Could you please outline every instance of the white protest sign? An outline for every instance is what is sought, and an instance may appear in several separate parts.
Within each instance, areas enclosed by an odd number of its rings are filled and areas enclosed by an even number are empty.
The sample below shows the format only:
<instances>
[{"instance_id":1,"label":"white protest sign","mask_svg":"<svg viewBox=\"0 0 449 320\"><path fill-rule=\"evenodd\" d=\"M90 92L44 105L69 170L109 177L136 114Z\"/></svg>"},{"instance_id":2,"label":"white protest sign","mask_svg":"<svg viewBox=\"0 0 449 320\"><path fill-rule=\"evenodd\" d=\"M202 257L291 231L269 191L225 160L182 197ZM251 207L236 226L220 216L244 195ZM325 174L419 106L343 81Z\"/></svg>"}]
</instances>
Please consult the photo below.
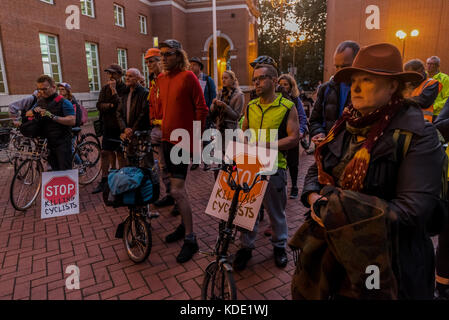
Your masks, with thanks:
<instances>
[{"instance_id":1,"label":"white protest sign","mask_svg":"<svg viewBox=\"0 0 449 320\"><path fill-rule=\"evenodd\" d=\"M41 219L62 216L79 213L79 195L78 174L78 170L69 170L65 171L42 172L41 212Z\"/></svg>"},{"instance_id":2,"label":"white protest sign","mask_svg":"<svg viewBox=\"0 0 449 320\"><path fill-rule=\"evenodd\" d=\"M241 185L246 182L250 187L256 174L261 171L267 172L272 171L277 157L277 150L247 145L237 142L233 142L228 145L225 155L236 162L238 175L234 172L233 176L237 183ZM238 210L233 224L251 231L253 230L265 193L268 183L268 179L257 183L249 193L240 192ZM212 192L205 212L210 215L218 218L227 221L229 216L229 211L234 193L228 185L227 180L228 174L222 171L220 171Z\"/></svg>"}]
</instances>

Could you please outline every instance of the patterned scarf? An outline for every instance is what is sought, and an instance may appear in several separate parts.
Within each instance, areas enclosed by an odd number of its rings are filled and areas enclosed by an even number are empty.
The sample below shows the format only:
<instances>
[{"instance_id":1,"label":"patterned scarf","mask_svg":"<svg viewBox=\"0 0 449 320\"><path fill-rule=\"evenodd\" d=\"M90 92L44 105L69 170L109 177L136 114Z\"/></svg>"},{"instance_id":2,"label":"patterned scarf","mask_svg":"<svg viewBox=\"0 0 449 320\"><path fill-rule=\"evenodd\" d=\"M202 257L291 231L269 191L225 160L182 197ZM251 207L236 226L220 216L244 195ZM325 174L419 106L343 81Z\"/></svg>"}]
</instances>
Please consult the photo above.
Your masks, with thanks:
<instances>
[{"instance_id":1,"label":"patterned scarf","mask_svg":"<svg viewBox=\"0 0 449 320\"><path fill-rule=\"evenodd\" d=\"M318 179L320 184L327 185L336 185L332 176L324 171L322 162L323 160L322 150L325 145L332 141L339 132L346 128L346 123L352 127L357 128L363 128L371 126L371 128L364 143L344 169L341 188L345 190L361 191L363 188L363 184L368 168L372 150L379 138L383 135L384 131L389 124L396 113L400 110L403 105L403 100L399 99L393 99L386 105L379 108L364 117L351 105L345 108L341 117L332 128L325 139L316 147L315 154L315 158L318 169Z\"/></svg>"},{"instance_id":2,"label":"patterned scarf","mask_svg":"<svg viewBox=\"0 0 449 320\"><path fill-rule=\"evenodd\" d=\"M219 108L219 113L217 118L216 127L220 132L224 132L226 128L226 113L224 108ZM235 88L231 88L223 87L219 100L225 103L229 106L230 106L230 102L234 93L236 90Z\"/></svg>"}]
</instances>

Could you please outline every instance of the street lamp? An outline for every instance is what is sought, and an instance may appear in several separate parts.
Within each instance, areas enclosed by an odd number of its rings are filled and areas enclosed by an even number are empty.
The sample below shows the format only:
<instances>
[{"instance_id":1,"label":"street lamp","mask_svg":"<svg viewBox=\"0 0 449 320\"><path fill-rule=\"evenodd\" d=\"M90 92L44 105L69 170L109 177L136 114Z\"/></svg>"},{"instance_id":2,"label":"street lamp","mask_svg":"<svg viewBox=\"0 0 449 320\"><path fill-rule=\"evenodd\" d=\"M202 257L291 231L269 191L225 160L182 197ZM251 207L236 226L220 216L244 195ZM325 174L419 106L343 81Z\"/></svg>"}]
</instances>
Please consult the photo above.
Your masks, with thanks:
<instances>
[{"instance_id":1,"label":"street lamp","mask_svg":"<svg viewBox=\"0 0 449 320\"><path fill-rule=\"evenodd\" d=\"M270 0L271 4L273 8L279 8L280 10L280 17L281 21L280 26L280 47L279 64L279 68L282 73L282 58L283 54L284 34L284 18L285 13L284 11L286 6L291 6L297 3L300 0Z\"/></svg>"},{"instance_id":2,"label":"street lamp","mask_svg":"<svg viewBox=\"0 0 449 320\"><path fill-rule=\"evenodd\" d=\"M403 45L402 53L402 57L404 60L405 54L405 40L407 36L407 33L402 30L398 30L395 35L396 35L397 38L401 40ZM411 31L410 36L413 37L417 37L419 34L419 30L415 29Z\"/></svg>"},{"instance_id":3,"label":"street lamp","mask_svg":"<svg viewBox=\"0 0 449 320\"><path fill-rule=\"evenodd\" d=\"M306 39L305 35L301 34L299 37L295 36L288 36L287 39L288 43L293 47L293 54L292 69L292 73L294 77L296 76L295 61L295 50L298 42L301 43Z\"/></svg>"}]
</instances>

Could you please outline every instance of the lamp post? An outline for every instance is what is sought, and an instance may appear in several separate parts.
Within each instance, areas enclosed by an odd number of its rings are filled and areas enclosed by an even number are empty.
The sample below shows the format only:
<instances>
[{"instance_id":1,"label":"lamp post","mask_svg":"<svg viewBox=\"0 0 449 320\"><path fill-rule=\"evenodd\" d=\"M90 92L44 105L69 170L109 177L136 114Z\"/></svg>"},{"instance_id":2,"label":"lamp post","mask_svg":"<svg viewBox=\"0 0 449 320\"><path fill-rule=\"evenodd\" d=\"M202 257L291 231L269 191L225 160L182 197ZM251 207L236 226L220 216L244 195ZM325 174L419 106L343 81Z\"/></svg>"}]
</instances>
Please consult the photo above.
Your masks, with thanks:
<instances>
[{"instance_id":1,"label":"lamp post","mask_svg":"<svg viewBox=\"0 0 449 320\"><path fill-rule=\"evenodd\" d=\"M289 36L288 35L287 40L289 43L293 48L292 68L292 74L295 78L296 76L295 57L295 50L298 42L301 43L306 39L305 35L300 35L298 38L295 34L295 36Z\"/></svg>"},{"instance_id":2,"label":"lamp post","mask_svg":"<svg viewBox=\"0 0 449 320\"><path fill-rule=\"evenodd\" d=\"M395 35L396 35L396 37L402 41L403 48L402 49L402 59L406 58L405 57L405 43L407 35L407 33L402 30L398 30ZM415 29L411 31L410 36L413 37L417 37L419 34L419 30Z\"/></svg>"},{"instance_id":3,"label":"lamp post","mask_svg":"<svg viewBox=\"0 0 449 320\"><path fill-rule=\"evenodd\" d=\"M271 4L273 8L279 8L280 10L280 18L281 22L280 25L280 47L279 64L279 68L282 73L282 58L283 54L284 34L284 27L285 11L285 7L294 5L298 0L270 0Z\"/></svg>"}]
</instances>

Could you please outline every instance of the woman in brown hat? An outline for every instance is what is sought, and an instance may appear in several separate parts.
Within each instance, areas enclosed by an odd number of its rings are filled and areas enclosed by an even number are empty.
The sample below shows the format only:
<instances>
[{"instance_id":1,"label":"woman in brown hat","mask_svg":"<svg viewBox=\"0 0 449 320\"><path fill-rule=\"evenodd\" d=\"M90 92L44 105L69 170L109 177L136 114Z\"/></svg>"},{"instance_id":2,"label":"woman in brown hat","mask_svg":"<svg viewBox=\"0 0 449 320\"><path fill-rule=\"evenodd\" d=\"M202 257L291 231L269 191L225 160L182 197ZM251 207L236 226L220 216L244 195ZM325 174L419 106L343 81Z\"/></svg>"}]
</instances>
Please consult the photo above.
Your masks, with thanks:
<instances>
[{"instance_id":1,"label":"woman in brown hat","mask_svg":"<svg viewBox=\"0 0 449 320\"><path fill-rule=\"evenodd\" d=\"M431 124L424 121L420 107L413 102L403 98L402 91L406 82L419 81L422 76L416 72L403 72L401 55L397 48L389 44L384 43L368 46L360 50L352 67L345 68L336 73L335 80L351 83L352 104L347 107L326 138L316 147L315 158L316 162L307 173L301 198L304 205L312 209L305 223L290 242L292 248L302 249L292 285L292 298L313 299L345 298L358 299L432 299L434 288L434 251L427 227L438 211L443 163L445 158L436 130Z\"/></svg>"}]
</instances>

